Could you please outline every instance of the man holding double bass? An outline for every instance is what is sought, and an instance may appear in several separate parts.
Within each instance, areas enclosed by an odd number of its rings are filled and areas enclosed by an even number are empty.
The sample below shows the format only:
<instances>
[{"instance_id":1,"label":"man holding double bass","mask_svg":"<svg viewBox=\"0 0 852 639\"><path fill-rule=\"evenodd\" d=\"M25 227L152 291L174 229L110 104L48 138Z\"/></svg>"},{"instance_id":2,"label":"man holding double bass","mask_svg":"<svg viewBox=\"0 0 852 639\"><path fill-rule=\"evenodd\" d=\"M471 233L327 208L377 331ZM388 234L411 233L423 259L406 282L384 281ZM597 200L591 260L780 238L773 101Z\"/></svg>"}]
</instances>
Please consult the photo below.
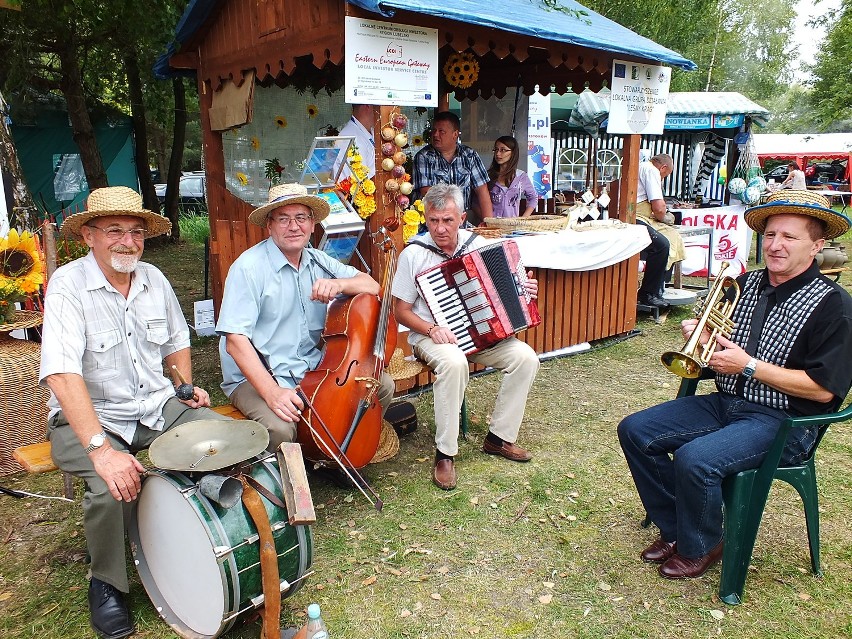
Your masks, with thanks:
<instances>
[{"instance_id":1,"label":"man holding double bass","mask_svg":"<svg viewBox=\"0 0 852 639\"><path fill-rule=\"evenodd\" d=\"M309 195L304 186L292 183L271 186L266 204L254 210L248 219L252 223L267 229L269 237L242 253L230 267L216 329L220 337L220 353L223 376L222 388L234 406L249 418L262 424L270 432L269 450L276 450L282 442L296 442L298 421L305 405L296 388L308 372L316 369L323 356L322 334L326 323L328 303L338 296L353 296L360 293L378 295L380 287L374 279L308 245L316 223L322 221L331 211L328 202L319 196ZM376 394L384 412L393 397L394 381L383 372ZM323 405L318 410L322 418Z\"/></svg>"},{"instance_id":2,"label":"man holding double bass","mask_svg":"<svg viewBox=\"0 0 852 639\"><path fill-rule=\"evenodd\" d=\"M699 577L722 557L722 481L726 476L759 467L786 416L816 415L836 411L852 384L852 299L842 287L822 275L814 259L826 240L840 236L850 228L849 220L829 209L826 199L815 193L801 191L772 194L766 204L745 211L746 224L764 236L763 251L766 269L751 271L736 279L741 294L732 315L734 329L729 340L720 335L708 365L715 373L717 393L680 398L630 415L619 424L618 436L643 506L661 535L640 554L643 561L659 564L659 575L671 579ZM782 458L784 465L794 465L809 456L819 429L814 426L791 429ZM693 319L682 322L683 335L689 340L699 320Z\"/></svg>"}]
</instances>

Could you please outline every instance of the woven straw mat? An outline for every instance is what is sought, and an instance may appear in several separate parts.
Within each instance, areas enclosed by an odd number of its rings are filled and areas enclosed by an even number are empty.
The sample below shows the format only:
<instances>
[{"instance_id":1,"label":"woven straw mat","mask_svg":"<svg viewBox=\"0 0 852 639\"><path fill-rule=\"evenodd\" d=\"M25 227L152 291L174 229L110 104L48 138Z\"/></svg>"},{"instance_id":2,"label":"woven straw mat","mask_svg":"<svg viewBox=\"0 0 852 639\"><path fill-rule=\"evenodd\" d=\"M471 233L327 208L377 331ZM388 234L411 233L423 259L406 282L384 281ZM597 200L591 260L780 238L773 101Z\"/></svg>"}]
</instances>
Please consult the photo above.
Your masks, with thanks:
<instances>
[{"instance_id":1,"label":"woven straw mat","mask_svg":"<svg viewBox=\"0 0 852 639\"><path fill-rule=\"evenodd\" d=\"M488 217L483 220L486 226L490 228L498 228L506 230L551 231L558 231L566 228L569 222L569 218L564 216L550 215L534 215L527 217L500 218L492 217Z\"/></svg>"}]
</instances>

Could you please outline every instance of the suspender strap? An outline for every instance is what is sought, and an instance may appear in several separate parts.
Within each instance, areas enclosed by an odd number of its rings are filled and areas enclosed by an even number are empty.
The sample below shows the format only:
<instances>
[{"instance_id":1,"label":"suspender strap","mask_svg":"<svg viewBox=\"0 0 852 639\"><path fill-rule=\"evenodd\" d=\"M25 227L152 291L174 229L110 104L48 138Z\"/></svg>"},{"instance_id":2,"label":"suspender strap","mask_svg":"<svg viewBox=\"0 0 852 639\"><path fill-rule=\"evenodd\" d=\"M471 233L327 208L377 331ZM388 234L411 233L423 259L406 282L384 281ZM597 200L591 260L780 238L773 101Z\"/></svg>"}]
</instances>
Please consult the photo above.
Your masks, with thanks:
<instances>
[{"instance_id":1,"label":"suspender strap","mask_svg":"<svg viewBox=\"0 0 852 639\"><path fill-rule=\"evenodd\" d=\"M268 515L259 494L243 474L240 479L243 486L242 502L254 522L259 538L259 550L263 593L264 597L263 626L262 639L280 639L281 634L280 627L281 595L277 553Z\"/></svg>"},{"instance_id":2,"label":"suspender strap","mask_svg":"<svg viewBox=\"0 0 852 639\"><path fill-rule=\"evenodd\" d=\"M468 246L473 242L476 237L476 234L471 234L469 238L460 246L452 256L449 255L439 248L430 244L412 238L407 244L413 244L427 249L445 259L452 259L464 254Z\"/></svg>"}]
</instances>

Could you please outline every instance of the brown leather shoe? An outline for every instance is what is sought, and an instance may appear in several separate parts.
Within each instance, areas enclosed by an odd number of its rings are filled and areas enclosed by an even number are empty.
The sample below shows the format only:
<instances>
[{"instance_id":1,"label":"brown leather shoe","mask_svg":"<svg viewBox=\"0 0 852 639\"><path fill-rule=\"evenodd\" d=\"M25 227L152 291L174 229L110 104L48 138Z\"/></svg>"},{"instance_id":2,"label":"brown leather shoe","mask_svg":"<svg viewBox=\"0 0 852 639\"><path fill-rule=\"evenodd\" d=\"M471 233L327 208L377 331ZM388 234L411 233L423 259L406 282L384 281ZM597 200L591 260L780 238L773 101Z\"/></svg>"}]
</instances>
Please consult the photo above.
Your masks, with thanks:
<instances>
[{"instance_id":1,"label":"brown leather shoe","mask_svg":"<svg viewBox=\"0 0 852 639\"><path fill-rule=\"evenodd\" d=\"M453 460L449 459L441 459L435 463L432 475L432 481L437 487L443 490L451 490L456 488L457 477Z\"/></svg>"},{"instance_id":2,"label":"brown leather shoe","mask_svg":"<svg viewBox=\"0 0 852 639\"><path fill-rule=\"evenodd\" d=\"M512 443L504 441L501 446L496 446L486 439L483 444L483 452L492 455L498 455L515 462L529 462L532 458L531 454L526 450Z\"/></svg>"},{"instance_id":3,"label":"brown leather shoe","mask_svg":"<svg viewBox=\"0 0 852 639\"><path fill-rule=\"evenodd\" d=\"M654 542L643 550L640 556L643 561L650 563L661 563L666 561L676 553L676 542L666 542L659 536Z\"/></svg>"},{"instance_id":4,"label":"brown leather shoe","mask_svg":"<svg viewBox=\"0 0 852 639\"><path fill-rule=\"evenodd\" d=\"M723 548L723 543L722 541L706 555L695 559L685 558L676 552L667 560L659 566L659 572L662 577L669 579L677 579L696 578L701 576L711 567L721 560Z\"/></svg>"}]
</instances>

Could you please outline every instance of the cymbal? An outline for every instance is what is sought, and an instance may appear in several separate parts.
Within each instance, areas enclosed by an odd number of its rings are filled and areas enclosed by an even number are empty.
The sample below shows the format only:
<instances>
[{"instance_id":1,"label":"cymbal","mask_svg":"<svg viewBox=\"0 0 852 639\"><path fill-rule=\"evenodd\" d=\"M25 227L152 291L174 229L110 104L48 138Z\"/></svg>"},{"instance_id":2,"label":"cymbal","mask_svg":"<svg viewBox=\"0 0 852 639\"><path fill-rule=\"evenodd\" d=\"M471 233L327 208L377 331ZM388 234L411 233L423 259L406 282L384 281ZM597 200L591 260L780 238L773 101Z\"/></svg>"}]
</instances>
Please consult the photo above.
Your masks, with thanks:
<instances>
[{"instance_id":1,"label":"cymbal","mask_svg":"<svg viewBox=\"0 0 852 639\"><path fill-rule=\"evenodd\" d=\"M229 467L253 457L265 450L269 442L269 434L260 423L250 420L197 420L182 424L170 429L154 440L148 451L149 457L153 465L161 469L189 472L207 472Z\"/></svg>"}]
</instances>

